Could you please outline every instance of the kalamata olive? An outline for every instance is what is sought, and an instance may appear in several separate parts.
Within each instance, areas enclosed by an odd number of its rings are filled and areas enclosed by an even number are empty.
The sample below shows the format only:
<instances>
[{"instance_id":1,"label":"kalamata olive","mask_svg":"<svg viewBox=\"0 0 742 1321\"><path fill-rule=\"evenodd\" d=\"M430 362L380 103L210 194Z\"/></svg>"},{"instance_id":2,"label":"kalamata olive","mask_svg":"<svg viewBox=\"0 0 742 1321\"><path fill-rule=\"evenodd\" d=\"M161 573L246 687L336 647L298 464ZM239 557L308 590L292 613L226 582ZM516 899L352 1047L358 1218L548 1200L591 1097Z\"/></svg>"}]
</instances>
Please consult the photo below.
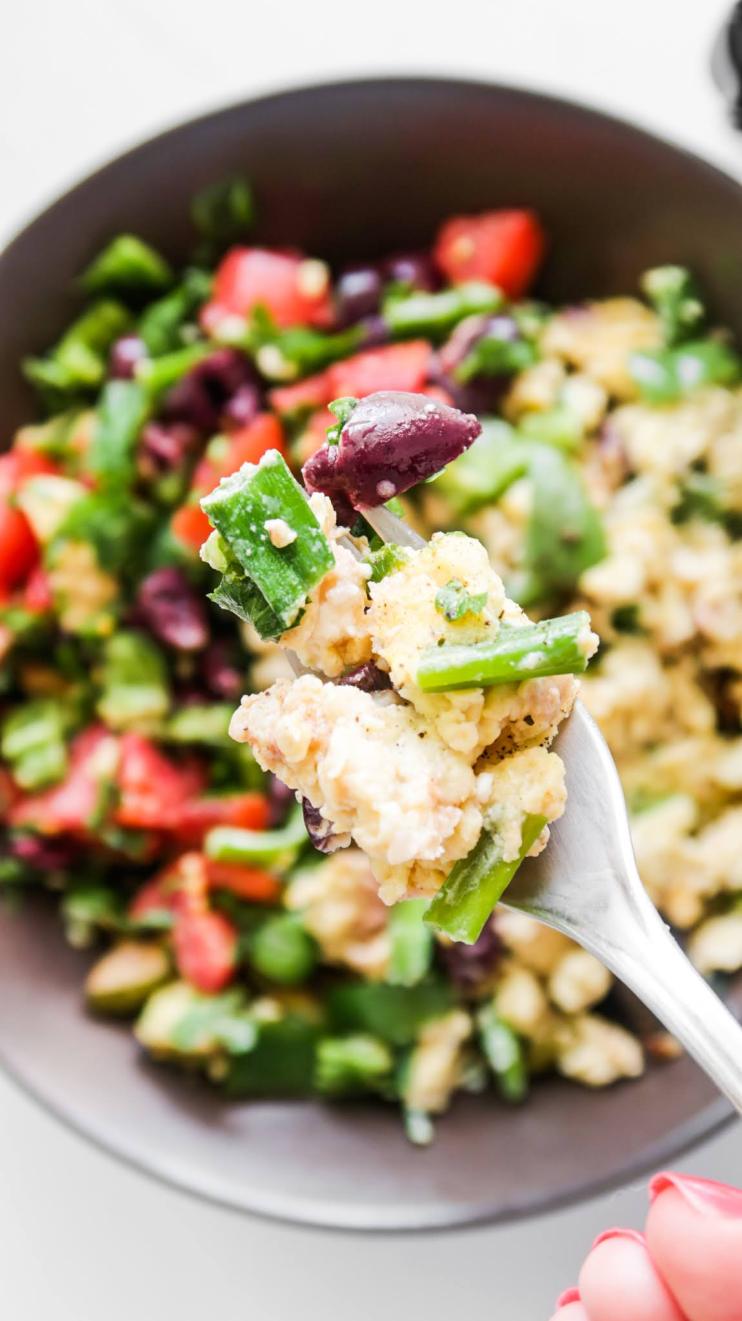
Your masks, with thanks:
<instances>
[{"instance_id":1,"label":"kalamata olive","mask_svg":"<svg viewBox=\"0 0 742 1321\"><path fill-rule=\"evenodd\" d=\"M302 470L307 491L320 491L331 497L335 492L344 495L355 508L378 506L433 475L468 448L481 432L481 425L476 417L419 394L382 391L367 396L356 405L343 427L338 444L322 446L308 461Z\"/></svg>"},{"instance_id":2,"label":"kalamata olive","mask_svg":"<svg viewBox=\"0 0 742 1321\"><path fill-rule=\"evenodd\" d=\"M150 421L143 428L137 446L137 464L140 475L146 478L155 478L170 472L177 472L195 450L199 442L199 433L190 423L174 421L168 422Z\"/></svg>"},{"instance_id":3,"label":"kalamata olive","mask_svg":"<svg viewBox=\"0 0 742 1321\"><path fill-rule=\"evenodd\" d=\"M390 675L372 661L368 661L341 675L336 681L338 685L349 686L356 688L363 692L370 693L386 690L392 687Z\"/></svg>"},{"instance_id":4,"label":"kalamata olive","mask_svg":"<svg viewBox=\"0 0 742 1321\"><path fill-rule=\"evenodd\" d=\"M221 421L223 426L228 430L244 427L253 421L261 407L261 395L259 387L253 382L247 382L239 387L227 402L222 414Z\"/></svg>"},{"instance_id":5,"label":"kalamata olive","mask_svg":"<svg viewBox=\"0 0 742 1321\"><path fill-rule=\"evenodd\" d=\"M438 955L450 978L464 994L475 994L490 982L496 970L502 954L503 947L491 920L483 929L476 942L470 945L459 943L438 946Z\"/></svg>"},{"instance_id":6,"label":"kalamata olive","mask_svg":"<svg viewBox=\"0 0 742 1321\"><path fill-rule=\"evenodd\" d=\"M365 316L358 324L362 336L359 348L366 349L380 346L389 342L391 338L390 330L383 316L379 314Z\"/></svg>"},{"instance_id":7,"label":"kalamata olive","mask_svg":"<svg viewBox=\"0 0 742 1321\"><path fill-rule=\"evenodd\" d=\"M228 645L220 640L213 640L205 649L201 663L201 669L203 680L211 695L226 701L236 700L244 690L244 675Z\"/></svg>"},{"instance_id":8,"label":"kalamata olive","mask_svg":"<svg viewBox=\"0 0 742 1321\"><path fill-rule=\"evenodd\" d=\"M79 859L79 845L74 841L65 837L48 837L32 834L17 834L8 839L8 850L11 856L24 863L30 868L46 872L63 870Z\"/></svg>"},{"instance_id":9,"label":"kalamata olive","mask_svg":"<svg viewBox=\"0 0 742 1321\"><path fill-rule=\"evenodd\" d=\"M147 356L147 348L143 340L135 335L126 335L115 341L110 350L108 369L108 374L110 378L126 380L133 378L136 364Z\"/></svg>"},{"instance_id":10,"label":"kalamata olive","mask_svg":"<svg viewBox=\"0 0 742 1321\"><path fill-rule=\"evenodd\" d=\"M365 317L377 312L379 307L383 290L382 276L377 268L370 266L352 266L340 275L335 288L336 316L338 327L345 327L353 324Z\"/></svg>"},{"instance_id":11,"label":"kalamata olive","mask_svg":"<svg viewBox=\"0 0 742 1321\"><path fill-rule=\"evenodd\" d=\"M480 414L494 413L512 377L508 374L493 376L479 376L463 383L457 379L456 370L472 350L478 341L485 337L514 342L521 336L515 319L506 315L474 315L466 318L457 325L434 359L431 371L431 379L442 387L450 394L458 408Z\"/></svg>"},{"instance_id":12,"label":"kalamata olive","mask_svg":"<svg viewBox=\"0 0 742 1321\"><path fill-rule=\"evenodd\" d=\"M195 365L168 393L161 411L166 418L188 422L204 434L211 434L218 429L223 414L229 402L242 386L255 383L254 370L246 356L233 348L219 349Z\"/></svg>"},{"instance_id":13,"label":"kalamata olive","mask_svg":"<svg viewBox=\"0 0 742 1321\"><path fill-rule=\"evenodd\" d=\"M439 288L440 281L431 258L425 252L403 252L390 257L384 262L383 272L387 280L408 285L415 290L432 292Z\"/></svg>"},{"instance_id":14,"label":"kalamata olive","mask_svg":"<svg viewBox=\"0 0 742 1321\"><path fill-rule=\"evenodd\" d=\"M331 853L341 847L340 837L332 831L332 826L307 799L303 797L302 804L304 823L310 840L315 849L323 853Z\"/></svg>"},{"instance_id":15,"label":"kalamata olive","mask_svg":"<svg viewBox=\"0 0 742 1321\"><path fill-rule=\"evenodd\" d=\"M150 574L141 582L136 599L135 613L157 639L179 651L192 651L202 649L208 641L208 626L205 606L179 568L165 567Z\"/></svg>"},{"instance_id":16,"label":"kalamata olive","mask_svg":"<svg viewBox=\"0 0 742 1321\"><path fill-rule=\"evenodd\" d=\"M268 826L272 829L282 826L295 799L295 793L271 772L268 778L267 796L268 800Z\"/></svg>"}]
</instances>

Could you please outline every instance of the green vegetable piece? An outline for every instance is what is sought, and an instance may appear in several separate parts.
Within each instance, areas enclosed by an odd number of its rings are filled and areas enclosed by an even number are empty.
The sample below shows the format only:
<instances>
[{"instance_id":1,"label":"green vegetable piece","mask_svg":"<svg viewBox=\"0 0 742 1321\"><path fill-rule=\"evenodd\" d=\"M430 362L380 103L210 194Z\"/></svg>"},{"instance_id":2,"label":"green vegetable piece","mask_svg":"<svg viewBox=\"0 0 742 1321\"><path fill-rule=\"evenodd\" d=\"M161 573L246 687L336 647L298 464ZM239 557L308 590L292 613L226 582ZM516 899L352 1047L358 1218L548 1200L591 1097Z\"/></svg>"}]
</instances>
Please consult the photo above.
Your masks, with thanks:
<instances>
[{"instance_id":1,"label":"green vegetable piece","mask_svg":"<svg viewBox=\"0 0 742 1321\"><path fill-rule=\"evenodd\" d=\"M69 942L77 947L84 947L91 943L97 931L118 932L126 929L127 923L121 894L110 887L93 882L83 882L73 886L65 892L60 906Z\"/></svg>"},{"instance_id":2,"label":"green vegetable piece","mask_svg":"<svg viewBox=\"0 0 742 1321\"><path fill-rule=\"evenodd\" d=\"M208 598L222 609L253 625L260 637L265 640L277 640L285 631L285 626L269 606L254 583L248 579L227 571L212 592L208 593Z\"/></svg>"},{"instance_id":3,"label":"green vegetable piece","mask_svg":"<svg viewBox=\"0 0 742 1321\"><path fill-rule=\"evenodd\" d=\"M313 971L317 961L316 944L302 924L300 917L296 914L286 912L267 918L254 933L249 943L249 958L253 969L261 975L273 981L286 985L296 985L306 980Z\"/></svg>"},{"instance_id":4,"label":"green vegetable piece","mask_svg":"<svg viewBox=\"0 0 742 1321\"><path fill-rule=\"evenodd\" d=\"M498 500L510 486L528 471L530 451L508 424L498 420L484 420L482 433L469 448L433 479L433 489L445 497L456 514L467 514Z\"/></svg>"},{"instance_id":5,"label":"green vegetable piece","mask_svg":"<svg viewBox=\"0 0 742 1321\"><path fill-rule=\"evenodd\" d=\"M98 713L110 728L117 731L130 730L145 734L157 732L168 713L170 702L166 663L161 651L146 634L132 631L119 631L105 642L101 678L102 692L97 704Z\"/></svg>"},{"instance_id":6,"label":"green vegetable piece","mask_svg":"<svg viewBox=\"0 0 742 1321\"><path fill-rule=\"evenodd\" d=\"M332 445L339 443L342 430L358 403L358 399L351 396L337 398L328 405L329 410L337 419L336 424L327 429L327 444Z\"/></svg>"},{"instance_id":7,"label":"green vegetable piece","mask_svg":"<svg viewBox=\"0 0 742 1321\"><path fill-rule=\"evenodd\" d=\"M435 597L435 609L450 622L455 622L469 615L480 615L487 602L487 593L470 594L461 581L457 579L451 579L446 585L438 590Z\"/></svg>"},{"instance_id":8,"label":"green vegetable piece","mask_svg":"<svg viewBox=\"0 0 742 1321\"><path fill-rule=\"evenodd\" d=\"M257 307L253 312L248 329L228 341L240 343L254 355L259 369L268 379L281 381L290 380L318 371L332 363L348 356L363 345L363 326L355 325L334 333L329 333L307 326L291 326L281 330L265 307Z\"/></svg>"},{"instance_id":9,"label":"green vegetable piece","mask_svg":"<svg viewBox=\"0 0 742 1321\"><path fill-rule=\"evenodd\" d=\"M692 334L704 320L705 312L690 274L686 268L674 264L649 269L641 278L640 285L644 294L653 305L661 321L664 342L668 346L673 346Z\"/></svg>"},{"instance_id":10,"label":"green vegetable piece","mask_svg":"<svg viewBox=\"0 0 742 1321\"><path fill-rule=\"evenodd\" d=\"M501 838L484 830L478 842L468 856L456 863L443 885L431 901L425 920L435 929L462 943L473 944L477 939L499 900L514 876L518 868L544 827L545 818L528 814L524 819L521 832L521 850L516 858L508 861L503 859Z\"/></svg>"},{"instance_id":11,"label":"green vegetable piece","mask_svg":"<svg viewBox=\"0 0 742 1321\"><path fill-rule=\"evenodd\" d=\"M525 439L554 447L567 452L573 452L579 449L584 438L583 428L576 416L565 405L556 405L548 410L527 413L519 421L519 432Z\"/></svg>"},{"instance_id":12,"label":"green vegetable piece","mask_svg":"<svg viewBox=\"0 0 742 1321\"><path fill-rule=\"evenodd\" d=\"M184 347L183 329L194 317L199 308L210 296L213 278L205 271L195 267L186 270L181 284L163 297L148 305L141 314L137 329L138 334L154 358Z\"/></svg>"},{"instance_id":13,"label":"green vegetable piece","mask_svg":"<svg viewBox=\"0 0 742 1321\"><path fill-rule=\"evenodd\" d=\"M508 1101L519 1102L526 1097L528 1090L528 1073L524 1051L520 1039L498 1015L492 1002L478 1011L476 1020L479 1031L479 1040L483 1054L493 1074L500 1094Z\"/></svg>"},{"instance_id":14,"label":"green vegetable piece","mask_svg":"<svg viewBox=\"0 0 742 1321\"><path fill-rule=\"evenodd\" d=\"M387 980L392 985L409 987L419 984L429 973L433 951L433 938L431 932L423 920L428 904L428 899L410 899L396 904L389 910L388 927L390 943L390 953Z\"/></svg>"},{"instance_id":15,"label":"green vegetable piece","mask_svg":"<svg viewBox=\"0 0 742 1321\"><path fill-rule=\"evenodd\" d=\"M202 237L220 246L225 246L243 236L254 223L255 211L252 192L246 180L238 175L209 185L196 194L191 203L191 216L195 227Z\"/></svg>"},{"instance_id":16,"label":"green vegetable piece","mask_svg":"<svg viewBox=\"0 0 742 1321\"><path fill-rule=\"evenodd\" d=\"M101 568L116 576L120 575L130 581L137 581L141 564L147 553L155 516L152 510L120 489L93 490L73 505L50 546L51 559L66 541L84 542L92 546Z\"/></svg>"},{"instance_id":17,"label":"green vegetable piece","mask_svg":"<svg viewBox=\"0 0 742 1321\"><path fill-rule=\"evenodd\" d=\"M278 829L259 831L236 827L220 826L209 831L205 839L204 848L207 855L219 861L267 863L279 864L283 860L291 859L307 842L308 838L301 809L297 804L284 826Z\"/></svg>"},{"instance_id":18,"label":"green vegetable piece","mask_svg":"<svg viewBox=\"0 0 742 1321\"><path fill-rule=\"evenodd\" d=\"M113 239L86 269L82 277L82 284L88 293L150 293L162 291L172 283L173 276L171 268L167 262L153 247L134 235L122 234Z\"/></svg>"},{"instance_id":19,"label":"green vegetable piece","mask_svg":"<svg viewBox=\"0 0 742 1321\"><path fill-rule=\"evenodd\" d=\"M148 999L134 1029L137 1040L154 1056L163 1058L174 1057L194 1062L205 1061L221 1051L238 1056L251 1050L256 1042L257 1030L249 1014L245 994L239 990L231 990L218 995L206 995L184 981L174 981L155 991Z\"/></svg>"},{"instance_id":20,"label":"green vegetable piece","mask_svg":"<svg viewBox=\"0 0 742 1321\"><path fill-rule=\"evenodd\" d=\"M501 291L492 285L482 282L472 281L435 293L416 292L408 293L393 292L384 300L383 309L384 320L392 333L399 337L422 335L436 339L441 338L465 317L475 314L495 312L502 306L503 298Z\"/></svg>"},{"instance_id":21,"label":"green vegetable piece","mask_svg":"<svg viewBox=\"0 0 742 1321\"><path fill-rule=\"evenodd\" d=\"M139 1009L150 994L166 981L170 973L170 962L167 954L162 946L144 941L124 940L113 947L94 964L85 981L85 996L90 1007L102 1013L127 1015Z\"/></svg>"},{"instance_id":22,"label":"green vegetable piece","mask_svg":"<svg viewBox=\"0 0 742 1321\"><path fill-rule=\"evenodd\" d=\"M511 375L519 372L534 364L539 356L536 347L525 339L507 340L485 334L475 344L456 369L454 375L459 382L466 383L477 377L484 376L494 377Z\"/></svg>"},{"instance_id":23,"label":"green vegetable piece","mask_svg":"<svg viewBox=\"0 0 742 1321\"><path fill-rule=\"evenodd\" d=\"M417 675L418 686L425 692L489 686L558 674L573 674L585 672L588 660L585 650L585 639L590 629L590 617L584 610L555 618L519 626L502 625L494 639L470 644L447 644L428 648L423 652Z\"/></svg>"},{"instance_id":24,"label":"green vegetable piece","mask_svg":"<svg viewBox=\"0 0 742 1321\"><path fill-rule=\"evenodd\" d=\"M391 543L385 543L377 549L367 555L367 561L371 567L370 582L379 582L389 574L399 569L409 562L411 555L409 548Z\"/></svg>"},{"instance_id":25,"label":"green vegetable piece","mask_svg":"<svg viewBox=\"0 0 742 1321\"><path fill-rule=\"evenodd\" d=\"M68 765L66 739L78 721L79 715L75 705L50 699L35 699L18 705L9 711L2 723L0 738L0 751L10 766L15 780L22 789L29 791L41 789L62 779Z\"/></svg>"},{"instance_id":26,"label":"green vegetable piece","mask_svg":"<svg viewBox=\"0 0 742 1321\"><path fill-rule=\"evenodd\" d=\"M316 1053L319 1031L317 1026L296 1015L289 1015L275 1022L262 1022L257 1025L257 1040L251 1052L229 1060L229 1067L224 1082L224 1090L229 1097L302 1096L310 1094L313 1089Z\"/></svg>"},{"instance_id":27,"label":"green vegetable piece","mask_svg":"<svg viewBox=\"0 0 742 1321\"><path fill-rule=\"evenodd\" d=\"M214 345L205 341L200 341L155 358L146 358L139 361L135 369L135 382L142 390L151 404L157 401L197 364L214 352Z\"/></svg>"},{"instance_id":28,"label":"green vegetable piece","mask_svg":"<svg viewBox=\"0 0 742 1321\"><path fill-rule=\"evenodd\" d=\"M565 457L552 447L532 444L528 447L530 452L529 473L532 484L532 507L526 535L525 566L546 592L571 593L583 571L603 558L606 552L606 542L601 517L589 499L579 472Z\"/></svg>"},{"instance_id":29,"label":"green vegetable piece","mask_svg":"<svg viewBox=\"0 0 742 1321\"><path fill-rule=\"evenodd\" d=\"M444 983L430 980L408 987L395 986L382 983L349 983L328 988L327 1007L330 1021L339 1032L368 1033L385 1041L390 1045L401 1047L413 1043L426 1022L446 1012L453 1004L453 990Z\"/></svg>"},{"instance_id":30,"label":"green vegetable piece","mask_svg":"<svg viewBox=\"0 0 742 1321\"><path fill-rule=\"evenodd\" d=\"M68 407L71 400L94 391L102 382L105 375L107 354L112 344L129 325L130 315L124 306L112 300L103 300L94 304L75 321L44 358L27 358L22 365L25 376L39 391L50 411L57 412Z\"/></svg>"},{"instance_id":31,"label":"green vegetable piece","mask_svg":"<svg viewBox=\"0 0 742 1321\"><path fill-rule=\"evenodd\" d=\"M92 472L98 476L102 483L119 487L131 484L135 475L135 451L140 432L149 415L150 407L146 394L136 381L111 380L103 389L98 411L98 419L89 453L89 465Z\"/></svg>"},{"instance_id":32,"label":"green vegetable piece","mask_svg":"<svg viewBox=\"0 0 742 1321\"><path fill-rule=\"evenodd\" d=\"M208 747L230 747L228 729L233 709L229 703L214 703L206 705L191 705L178 710L169 718L162 734L163 739L171 743L202 745Z\"/></svg>"},{"instance_id":33,"label":"green vegetable piece","mask_svg":"<svg viewBox=\"0 0 742 1321\"><path fill-rule=\"evenodd\" d=\"M287 629L297 622L312 591L334 564L333 554L306 496L277 451L268 451L257 467L246 464L236 473L224 479L201 503L211 522L227 544L233 558L258 589L269 608ZM291 544L279 547L272 544L266 523L277 518L284 520L296 535Z\"/></svg>"},{"instance_id":34,"label":"green vegetable piece","mask_svg":"<svg viewBox=\"0 0 742 1321\"><path fill-rule=\"evenodd\" d=\"M633 353L629 360L629 372L643 399L652 404L659 405L675 402L699 387L711 385L735 385L742 376L742 360L732 348L720 340L707 339L687 342L673 349L647 350Z\"/></svg>"},{"instance_id":35,"label":"green vegetable piece","mask_svg":"<svg viewBox=\"0 0 742 1321\"><path fill-rule=\"evenodd\" d=\"M360 1033L349 1036L321 1038L317 1047L315 1080L316 1089L323 1095L335 1097L357 1095L376 1090L391 1074L394 1062L392 1053L385 1042L368 1033Z\"/></svg>"}]
</instances>

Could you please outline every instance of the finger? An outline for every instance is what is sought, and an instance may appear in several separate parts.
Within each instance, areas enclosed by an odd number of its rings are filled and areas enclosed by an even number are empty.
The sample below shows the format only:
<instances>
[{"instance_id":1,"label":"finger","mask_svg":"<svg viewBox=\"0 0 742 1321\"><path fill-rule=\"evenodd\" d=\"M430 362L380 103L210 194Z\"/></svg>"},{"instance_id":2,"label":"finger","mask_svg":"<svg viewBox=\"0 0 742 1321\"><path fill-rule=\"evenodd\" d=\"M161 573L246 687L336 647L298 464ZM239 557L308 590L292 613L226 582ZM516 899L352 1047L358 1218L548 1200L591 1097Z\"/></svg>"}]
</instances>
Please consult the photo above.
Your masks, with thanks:
<instances>
[{"instance_id":1,"label":"finger","mask_svg":"<svg viewBox=\"0 0 742 1321\"><path fill-rule=\"evenodd\" d=\"M690 1321L739 1321L742 1316L742 1191L723 1184L669 1172L657 1175L650 1183L651 1204L646 1229L648 1246L658 1268Z\"/></svg>"},{"instance_id":2,"label":"finger","mask_svg":"<svg viewBox=\"0 0 742 1321\"><path fill-rule=\"evenodd\" d=\"M686 1321L653 1263L643 1236L632 1230L617 1229L608 1231L597 1239L581 1270L579 1280L579 1295L591 1321L674 1321Z\"/></svg>"},{"instance_id":3,"label":"finger","mask_svg":"<svg viewBox=\"0 0 742 1321\"><path fill-rule=\"evenodd\" d=\"M579 1298L576 1299L560 1306L557 1306L557 1310L549 1321L592 1321Z\"/></svg>"}]
</instances>

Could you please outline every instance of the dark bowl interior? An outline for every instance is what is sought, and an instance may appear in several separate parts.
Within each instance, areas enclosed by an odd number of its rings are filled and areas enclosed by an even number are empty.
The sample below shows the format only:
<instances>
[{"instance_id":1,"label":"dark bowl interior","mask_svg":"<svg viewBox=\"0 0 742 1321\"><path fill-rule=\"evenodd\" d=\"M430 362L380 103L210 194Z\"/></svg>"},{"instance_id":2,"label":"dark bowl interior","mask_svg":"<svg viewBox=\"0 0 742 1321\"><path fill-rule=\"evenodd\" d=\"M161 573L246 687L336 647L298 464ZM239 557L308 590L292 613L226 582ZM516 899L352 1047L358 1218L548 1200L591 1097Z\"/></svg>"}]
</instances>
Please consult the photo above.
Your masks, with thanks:
<instances>
[{"instance_id":1,"label":"dark bowl interior","mask_svg":"<svg viewBox=\"0 0 742 1321\"><path fill-rule=\"evenodd\" d=\"M694 267L717 317L742 335L742 189L703 162L625 124L557 100L493 86L441 80L397 79L317 87L244 104L176 129L126 154L68 193L25 230L0 258L0 397L5 436L31 415L32 402L18 375L18 360L50 342L75 309L74 276L107 237L124 229L140 233L176 260L187 257L193 238L188 221L188 200L200 186L240 170L251 178L259 201L258 238L338 260L428 243L439 219L455 212L526 203L541 212L551 237L551 252L540 293L561 300L633 290L643 268L673 260ZM225 1104L207 1090L143 1061L127 1031L86 1017L79 992L86 959L65 946L52 909L42 901L0 913L0 1051L15 1076L58 1114L108 1149L175 1184L237 1207L314 1224L370 1229L441 1227L533 1213L633 1176L711 1131L729 1115L710 1084L688 1060L651 1069L639 1082L594 1094L554 1079L538 1085L528 1106L509 1110L488 1098L460 1098L428 1151L409 1147L395 1113L377 1107L334 1109L306 1103Z\"/></svg>"}]
</instances>

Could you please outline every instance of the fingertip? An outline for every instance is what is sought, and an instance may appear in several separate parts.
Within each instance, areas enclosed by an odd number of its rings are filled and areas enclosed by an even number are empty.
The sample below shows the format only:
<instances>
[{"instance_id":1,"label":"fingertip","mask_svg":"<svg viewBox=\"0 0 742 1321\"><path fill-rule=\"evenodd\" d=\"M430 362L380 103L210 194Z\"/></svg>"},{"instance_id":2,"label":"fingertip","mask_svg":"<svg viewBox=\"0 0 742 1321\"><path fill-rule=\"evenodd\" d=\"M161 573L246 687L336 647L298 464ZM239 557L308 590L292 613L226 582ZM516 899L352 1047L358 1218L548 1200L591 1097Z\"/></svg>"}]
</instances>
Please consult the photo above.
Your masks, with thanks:
<instances>
[{"instance_id":1,"label":"fingertip","mask_svg":"<svg viewBox=\"0 0 742 1321\"><path fill-rule=\"evenodd\" d=\"M737 1204L738 1192L726 1185L714 1185L709 1192L706 1181L696 1181L680 1175L681 1189L678 1176L661 1176L653 1181L655 1189L646 1224L647 1242L654 1261L687 1316L703 1316L704 1321L740 1321L742 1314L742 1217L728 1211Z\"/></svg>"},{"instance_id":2,"label":"fingertip","mask_svg":"<svg viewBox=\"0 0 742 1321\"><path fill-rule=\"evenodd\" d=\"M665 1283L653 1264L643 1235L633 1230L614 1229L603 1235L588 1255L580 1273L579 1282L580 1296L589 1316L596 1321L640 1321L684 1321L683 1316Z\"/></svg>"},{"instance_id":3,"label":"fingertip","mask_svg":"<svg viewBox=\"0 0 742 1321\"><path fill-rule=\"evenodd\" d=\"M590 1321L589 1315L581 1301L577 1299L558 1308L549 1321Z\"/></svg>"}]
</instances>

